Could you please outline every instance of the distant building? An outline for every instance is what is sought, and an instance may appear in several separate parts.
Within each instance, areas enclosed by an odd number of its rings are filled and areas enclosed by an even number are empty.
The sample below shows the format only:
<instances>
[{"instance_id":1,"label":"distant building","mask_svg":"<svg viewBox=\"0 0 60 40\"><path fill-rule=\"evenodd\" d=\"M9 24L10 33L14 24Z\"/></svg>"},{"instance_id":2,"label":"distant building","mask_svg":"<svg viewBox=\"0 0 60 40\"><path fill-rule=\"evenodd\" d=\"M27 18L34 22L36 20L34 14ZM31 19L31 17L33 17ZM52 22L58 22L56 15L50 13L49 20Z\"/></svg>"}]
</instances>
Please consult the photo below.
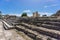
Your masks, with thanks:
<instances>
[{"instance_id":1,"label":"distant building","mask_svg":"<svg viewBox=\"0 0 60 40\"><path fill-rule=\"evenodd\" d=\"M33 13L33 17L40 17L40 13L39 15L38 11L37 11Z\"/></svg>"},{"instance_id":2,"label":"distant building","mask_svg":"<svg viewBox=\"0 0 60 40\"><path fill-rule=\"evenodd\" d=\"M56 17L58 18L56 19L60 19L60 10L59 10L54 14L51 16Z\"/></svg>"},{"instance_id":3,"label":"distant building","mask_svg":"<svg viewBox=\"0 0 60 40\"><path fill-rule=\"evenodd\" d=\"M47 17L47 15L42 15L42 17Z\"/></svg>"},{"instance_id":4,"label":"distant building","mask_svg":"<svg viewBox=\"0 0 60 40\"><path fill-rule=\"evenodd\" d=\"M51 16L60 17L60 10L59 10L54 14Z\"/></svg>"},{"instance_id":5,"label":"distant building","mask_svg":"<svg viewBox=\"0 0 60 40\"><path fill-rule=\"evenodd\" d=\"M5 14L4 19L15 19L17 17L14 15L6 15Z\"/></svg>"},{"instance_id":6,"label":"distant building","mask_svg":"<svg viewBox=\"0 0 60 40\"><path fill-rule=\"evenodd\" d=\"M9 16L10 15L3 15L3 19L7 19Z\"/></svg>"}]
</instances>

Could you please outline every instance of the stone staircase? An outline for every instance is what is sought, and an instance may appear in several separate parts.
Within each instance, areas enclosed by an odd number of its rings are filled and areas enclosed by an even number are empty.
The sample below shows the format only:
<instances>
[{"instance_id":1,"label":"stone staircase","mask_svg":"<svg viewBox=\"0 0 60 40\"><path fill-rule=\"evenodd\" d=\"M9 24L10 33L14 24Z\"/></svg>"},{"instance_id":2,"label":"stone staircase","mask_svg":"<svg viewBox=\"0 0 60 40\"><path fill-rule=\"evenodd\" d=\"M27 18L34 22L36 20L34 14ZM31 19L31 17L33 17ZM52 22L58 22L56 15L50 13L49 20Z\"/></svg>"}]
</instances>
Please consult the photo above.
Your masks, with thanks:
<instances>
[{"instance_id":1,"label":"stone staircase","mask_svg":"<svg viewBox=\"0 0 60 40\"><path fill-rule=\"evenodd\" d=\"M28 38L31 40L33 39L33 40L60 40L60 21L59 20L39 20L39 21L35 21L31 24L27 22L27 23L24 23L24 22L20 23L19 25L16 25L16 27L15 28L19 33L22 32L23 34L26 34L24 35L25 36L25 35L28 36ZM39 24L39 25L38 24ZM38 25L38 26L37 25Z\"/></svg>"},{"instance_id":2,"label":"stone staircase","mask_svg":"<svg viewBox=\"0 0 60 40\"><path fill-rule=\"evenodd\" d=\"M44 38L44 37L42 37L43 36L45 35L46 38L47 38L46 40L47 40L48 38L60 39L60 32L56 30L53 30L53 29L48 29L43 27L37 27L38 26L30 25L30 24L23 23L21 25L16 27L17 30L21 31L22 30L22 32L24 32L25 34L34 39L36 38L37 39L40 38L41 39L41 37ZM41 37L38 36L38 35L42 35ZM33 34L34 36L32 36ZM34 33L37 33L37 34ZM39 34L37 35L37 34ZM38 38L37 37L38 36ZM43 39L43 40L45 40ZM21 26L22 26L22 27ZM30 31L30 32L29 32ZM26 32L26 33L25 32ZM32 33L33 32L33 33ZM29 34L29 35L28 34Z\"/></svg>"}]
</instances>

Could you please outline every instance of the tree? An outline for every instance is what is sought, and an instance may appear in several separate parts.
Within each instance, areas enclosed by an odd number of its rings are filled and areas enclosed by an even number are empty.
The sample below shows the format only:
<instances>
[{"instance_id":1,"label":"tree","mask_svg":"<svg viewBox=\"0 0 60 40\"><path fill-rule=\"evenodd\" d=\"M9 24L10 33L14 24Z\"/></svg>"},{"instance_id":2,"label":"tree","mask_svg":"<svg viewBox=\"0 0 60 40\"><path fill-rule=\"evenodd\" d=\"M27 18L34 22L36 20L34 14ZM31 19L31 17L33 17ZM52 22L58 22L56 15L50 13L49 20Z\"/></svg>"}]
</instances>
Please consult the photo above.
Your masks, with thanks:
<instances>
[{"instance_id":1,"label":"tree","mask_svg":"<svg viewBox=\"0 0 60 40\"><path fill-rule=\"evenodd\" d=\"M2 17L2 12L0 10L0 20Z\"/></svg>"},{"instance_id":2,"label":"tree","mask_svg":"<svg viewBox=\"0 0 60 40\"><path fill-rule=\"evenodd\" d=\"M23 17L27 17L27 13L24 13L20 16Z\"/></svg>"},{"instance_id":3,"label":"tree","mask_svg":"<svg viewBox=\"0 0 60 40\"><path fill-rule=\"evenodd\" d=\"M43 17L46 17L48 15L43 15Z\"/></svg>"}]
</instances>

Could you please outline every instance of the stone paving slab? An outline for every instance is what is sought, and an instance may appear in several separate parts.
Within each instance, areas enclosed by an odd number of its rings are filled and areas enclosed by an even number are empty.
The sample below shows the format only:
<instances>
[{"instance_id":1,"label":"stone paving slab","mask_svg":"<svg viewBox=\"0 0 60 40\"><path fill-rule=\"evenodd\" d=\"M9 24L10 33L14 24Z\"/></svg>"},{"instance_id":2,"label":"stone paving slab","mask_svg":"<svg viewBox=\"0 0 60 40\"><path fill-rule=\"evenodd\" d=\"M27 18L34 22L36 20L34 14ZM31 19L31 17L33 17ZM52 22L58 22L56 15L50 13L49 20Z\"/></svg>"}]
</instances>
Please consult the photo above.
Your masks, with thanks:
<instances>
[{"instance_id":1,"label":"stone paving slab","mask_svg":"<svg viewBox=\"0 0 60 40\"><path fill-rule=\"evenodd\" d=\"M3 29L3 25L1 21L0 23L0 40L6 40Z\"/></svg>"},{"instance_id":2,"label":"stone paving slab","mask_svg":"<svg viewBox=\"0 0 60 40\"><path fill-rule=\"evenodd\" d=\"M3 28L3 24L0 20L0 40L25 40L25 39L17 34L16 31L12 30L14 29L10 30L6 30Z\"/></svg>"},{"instance_id":3,"label":"stone paving slab","mask_svg":"<svg viewBox=\"0 0 60 40\"><path fill-rule=\"evenodd\" d=\"M4 30L5 35L7 39L8 40L26 40L24 39L13 30Z\"/></svg>"}]
</instances>

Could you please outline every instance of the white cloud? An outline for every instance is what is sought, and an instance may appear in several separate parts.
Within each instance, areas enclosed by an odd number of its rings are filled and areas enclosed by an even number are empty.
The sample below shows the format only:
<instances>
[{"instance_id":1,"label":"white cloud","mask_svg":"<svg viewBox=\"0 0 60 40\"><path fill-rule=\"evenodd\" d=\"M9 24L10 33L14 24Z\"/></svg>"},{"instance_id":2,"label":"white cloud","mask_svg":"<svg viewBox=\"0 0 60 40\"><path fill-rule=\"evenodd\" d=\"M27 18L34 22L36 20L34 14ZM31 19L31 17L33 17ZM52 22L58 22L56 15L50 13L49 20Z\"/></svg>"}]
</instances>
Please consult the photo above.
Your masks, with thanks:
<instances>
[{"instance_id":1,"label":"white cloud","mask_svg":"<svg viewBox=\"0 0 60 40\"><path fill-rule=\"evenodd\" d=\"M26 10L22 11L22 12L18 14L19 13L9 13L9 15L11 15L22 16L20 15L24 12L27 12L28 14L26 15L31 16L31 11L29 10Z\"/></svg>"},{"instance_id":2,"label":"white cloud","mask_svg":"<svg viewBox=\"0 0 60 40\"><path fill-rule=\"evenodd\" d=\"M32 11L30 10L25 10L22 12L28 12L28 13Z\"/></svg>"},{"instance_id":3,"label":"white cloud","mask_svg":"<svg viewBox=\"0 0 60 40\"><path fill-rule=\"evenodd\" d=\"M3 13L3 15L12 15L21 16L20 12L19 14L17 13L10 13L6 14L8 13Z\"/></svg>"},{"instance_id":4,"label":"white cloud","mask_svg":"<svg viewBox=\"0 0 60 40\"><path fill-rule=\"evenodd\" d=\"M50 5L53 6L58 6L60 4L52 4L54 5Z\"/></svg>"},{"instance_id":5,"label":"white cloud","mask_svg":"<svg viewBox=\"0 0 60 40\"><path fill-rule=\"evenodd\" d=\"M45 5L44 8L53 7L55 7L59 5L60 4L53 4L51 5Z\"/></svg>"},{"instance_id":6,"label":"white cloud","mask_svg":"<svg viewBox=\"0 0 60 40\"><path fill-rule=\"evenodd\" d=\"M44 8L50 7L46 5L45 4Z\"/></svg>"},{"instance_id":7,"label":"white cloud","mask_svg":"<svg viewBox=\"0 0 60 40\"><path fill-rule=\"evenodd\" d=\"M30 10L23 10L21 14L25 12L26 12L28 16L32 16L32 11Z\"/></svg>"},{"instance_id":8,"label":"white cloud","mask_svg":"<svg viewBox=\"0 0 60 40\"><path fill-rule=\"evenodd\" d=\"M45 15L49 16L53 14L54 13L44 12L37 12L41 15L39 16ZM12 15L21 16L22 13L17 14L19 13L10 13L7 15ZM28 15L28 16L32 16L34 14L31 13L29 14ZM6 15L8 13L3 13L3 15Z\"/></svg>"},{"instance_id":9,"label":"white cloud","mask_svg":"<svg viewBox=\"0 0 60 40\"><path fill-rule=\"evenodd\" d=\"M49 16L53 14L54 13L44 12L39 12L40 15L43 16L41 15L45 15Z\"/></svg>"}]
</instances>

